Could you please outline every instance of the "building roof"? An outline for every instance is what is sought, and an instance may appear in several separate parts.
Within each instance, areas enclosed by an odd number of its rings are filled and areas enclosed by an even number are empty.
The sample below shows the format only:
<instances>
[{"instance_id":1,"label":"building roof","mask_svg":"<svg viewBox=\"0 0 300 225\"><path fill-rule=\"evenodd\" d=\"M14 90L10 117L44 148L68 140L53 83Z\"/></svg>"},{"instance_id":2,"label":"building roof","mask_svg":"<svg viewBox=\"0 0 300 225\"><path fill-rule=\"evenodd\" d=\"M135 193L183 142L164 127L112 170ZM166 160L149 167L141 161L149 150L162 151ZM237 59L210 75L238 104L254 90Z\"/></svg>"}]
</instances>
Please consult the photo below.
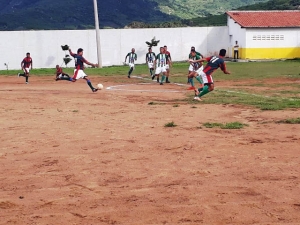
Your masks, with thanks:
<instances>
[{"instance_id":1,"label":"building roof","mask_svg":"<svg viewBox=\"0 0 300 225\"><path fill-rule=\"evenodd\" d=\"M300 27L300 10L285 10L281 11L229 11L225 13L229 16L242 27L245 28L254 28L277 27Z\"/></svg>"}]
</instances>

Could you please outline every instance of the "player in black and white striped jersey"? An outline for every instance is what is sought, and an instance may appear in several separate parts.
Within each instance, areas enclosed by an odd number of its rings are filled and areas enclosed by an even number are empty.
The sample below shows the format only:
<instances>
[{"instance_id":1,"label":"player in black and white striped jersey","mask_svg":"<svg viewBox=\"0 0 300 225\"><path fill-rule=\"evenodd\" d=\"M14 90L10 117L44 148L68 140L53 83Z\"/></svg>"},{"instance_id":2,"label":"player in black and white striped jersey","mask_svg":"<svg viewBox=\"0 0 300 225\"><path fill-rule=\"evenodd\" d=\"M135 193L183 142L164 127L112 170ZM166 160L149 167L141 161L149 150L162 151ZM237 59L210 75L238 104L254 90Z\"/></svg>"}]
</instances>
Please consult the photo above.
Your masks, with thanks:
<instances>
[{"instance_id":1,"label":"player in black and white striped jersey","mask_svg":"<svg viewBox=\"0 0 300 225\"><path fill-rule=\"evenodd\" d=\"M154 66L154 61L156 56L155 53L152 52L152 48L151 47L148 49L148 53L146 55L146 63L148 66L150 73L151 77L153 76Z\"/></svg>"}]
</instances>

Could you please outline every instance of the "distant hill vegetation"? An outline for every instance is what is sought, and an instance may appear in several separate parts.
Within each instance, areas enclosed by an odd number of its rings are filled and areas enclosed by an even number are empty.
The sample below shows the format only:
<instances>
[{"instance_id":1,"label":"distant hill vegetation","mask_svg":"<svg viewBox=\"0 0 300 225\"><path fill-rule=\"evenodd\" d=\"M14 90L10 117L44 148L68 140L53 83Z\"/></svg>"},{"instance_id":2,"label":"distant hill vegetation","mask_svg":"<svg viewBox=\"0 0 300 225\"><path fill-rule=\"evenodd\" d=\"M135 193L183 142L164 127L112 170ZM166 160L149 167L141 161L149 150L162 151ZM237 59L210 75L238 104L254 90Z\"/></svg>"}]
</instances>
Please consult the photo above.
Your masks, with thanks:
<instances>
[{"instance_id":1,"label":"distant hill vegetation","mask_svg":"<svg viewBox=\"0 0 300 225\"><path fill-rule=\"evenodd\" d=\"M167 0L163 1L157 0L110 0L108 1L98 0L98 7L100 23L100 28L121 28L128 27L133 28L156 27L200 26L219 26L226 25L226 18L225 11L236 9L241 10L277 10L298 9L300 4L300 0L273 0L266 2L266 0L213 0L213 4L211 0ZM94 9L92 0L0 0L0 30L29 30L72 29L94 29Z\"/></svg>"}]
</instances>

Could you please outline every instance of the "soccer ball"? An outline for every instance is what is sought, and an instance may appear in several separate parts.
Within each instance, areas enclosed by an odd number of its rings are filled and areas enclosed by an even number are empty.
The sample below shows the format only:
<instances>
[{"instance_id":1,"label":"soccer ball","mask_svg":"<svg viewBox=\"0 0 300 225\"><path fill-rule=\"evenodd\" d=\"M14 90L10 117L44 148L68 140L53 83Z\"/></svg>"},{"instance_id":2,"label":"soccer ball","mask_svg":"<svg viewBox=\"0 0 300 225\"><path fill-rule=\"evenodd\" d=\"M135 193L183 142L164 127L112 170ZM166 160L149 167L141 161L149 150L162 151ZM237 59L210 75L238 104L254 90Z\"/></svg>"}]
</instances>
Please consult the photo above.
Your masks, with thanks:
<instances>
[{"instance_id":1,"label":"soccer ball","mask_svg":"<svg viewBox=\"0 0 300 225\"><path fill-rule=\"evenodd\" d=\"M97 83L97 87L99 90L103 89L103 86L100 82L98 85Z\"/></svg>"}]
</instances>

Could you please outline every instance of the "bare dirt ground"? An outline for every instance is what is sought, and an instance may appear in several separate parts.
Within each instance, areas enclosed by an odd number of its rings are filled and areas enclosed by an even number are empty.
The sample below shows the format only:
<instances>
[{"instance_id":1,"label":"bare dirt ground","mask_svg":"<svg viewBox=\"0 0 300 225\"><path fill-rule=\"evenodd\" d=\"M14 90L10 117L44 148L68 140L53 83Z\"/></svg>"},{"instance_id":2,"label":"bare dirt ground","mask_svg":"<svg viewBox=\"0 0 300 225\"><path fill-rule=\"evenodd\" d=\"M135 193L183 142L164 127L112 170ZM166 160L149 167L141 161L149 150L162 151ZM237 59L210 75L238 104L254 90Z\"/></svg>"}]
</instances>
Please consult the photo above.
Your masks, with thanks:
<instances>
[{"instance_id":1,"label":"bare dirt ground","mask_svg":"<svg viewBox=\"0 0 300 225\"><path fill-rule=\"evenodd\" d=\"M202 103L194 106L179 100L186 98L187 89L173 84L160 86L155 83L146 85L139 84L133 79L124 81L129 85L92 93L83 80L73 83L62 81L56 82L50 77L30 78L30 85L24 84L24 79L13 77L2 77L0 85L0 170L0 224L38 225L81 225L124 224L133 225L156 224L264 224L300 224L300 126L274 123L279 120L299 117L300 110L270 111L262 111L254 108L232 105L213 105ZM201 123L210 122L217 122L221 123L238 121L250 125L240 130L226 130L218 128L205 128ZM93 84L103 83L105 87L124 84L108 78L92 77ZM172 120L177 127L163 127ZM219 83L215 86L226 86L226 83ZM149 105L149 101L162 104Z\"/></svg>"}]
</instances>

